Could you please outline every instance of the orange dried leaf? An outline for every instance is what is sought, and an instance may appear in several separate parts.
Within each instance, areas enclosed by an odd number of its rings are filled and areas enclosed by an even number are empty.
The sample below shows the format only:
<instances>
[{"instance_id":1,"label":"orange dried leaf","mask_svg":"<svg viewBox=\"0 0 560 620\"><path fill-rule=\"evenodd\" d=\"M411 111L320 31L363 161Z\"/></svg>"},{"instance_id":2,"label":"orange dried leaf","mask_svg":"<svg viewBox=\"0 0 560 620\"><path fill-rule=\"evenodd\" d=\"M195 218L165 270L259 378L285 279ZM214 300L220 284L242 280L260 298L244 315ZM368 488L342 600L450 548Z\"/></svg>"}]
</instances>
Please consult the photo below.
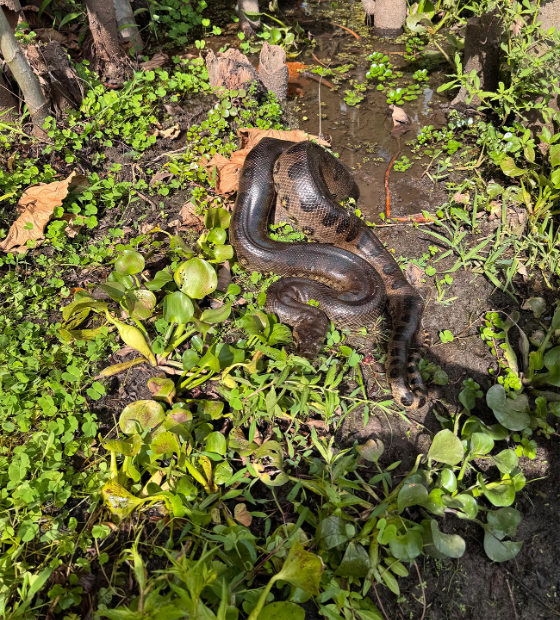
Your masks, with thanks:
<instances>
[{"instance_id":1,"label":"orange dried leaf","mask_svg":"<svg viewBox=\"0 0 560 620\"><path fill-rule=\"evenodd\" d=\"M54 209L61 205L71 188L79 187L84 188L88 186L87 178L74 172L67 179L47 184L42 183L27 189L19 200L17 210L21 213L17 220L11 226L7 236L0 244L0 250L6 252L23 252L27 249L26 245L28 241L33 240L37 241L43 238L44 229L53 216Z\"/></svg>"}]
</instances>

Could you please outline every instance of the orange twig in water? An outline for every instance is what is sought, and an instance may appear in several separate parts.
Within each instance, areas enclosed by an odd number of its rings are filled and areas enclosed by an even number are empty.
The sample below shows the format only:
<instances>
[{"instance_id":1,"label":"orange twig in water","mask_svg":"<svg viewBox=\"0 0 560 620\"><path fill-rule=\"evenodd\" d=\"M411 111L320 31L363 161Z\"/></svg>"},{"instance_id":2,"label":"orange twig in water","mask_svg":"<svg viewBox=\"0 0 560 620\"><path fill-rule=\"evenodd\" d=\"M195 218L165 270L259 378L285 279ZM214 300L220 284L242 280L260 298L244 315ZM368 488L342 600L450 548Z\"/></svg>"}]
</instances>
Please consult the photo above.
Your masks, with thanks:
<instances>
[{"instance_id":1,"label":"orange twig in water","mask_svg":"<svg viewBox=\"0 0 560 620\"><path fill-rule=\"evenodd\" d=\"M342 29L343 29L351 34L358 40L360 40L360 36L353 31L346 27L339 24L333 23L331 24L333 25Z\"/></svg>"},{"instance_id":2,"label":"orange twig in water","mask_svg":"<svg viewBox=\"0 0 560 620\"><path fill-rule=\"evenodd\" d=\"M389 181L389 177L391 169L395 161L398 157L401 149L399 148L397 152L393 157L390 162L385 175L386 202L386 212L385 214L387 219L390 218L390 198Z\"/></svg>"},{"instance_id":3,"label":"orange twig in water","mask_svg":"<svg viewBox=\"0 0 560 620\"><path fill-rule=\"evenodd\" d=\"M325 68L327 68L327 66L318 59L312 51L312 56L316 61L318 63Z\"/></svg>"}]
</instances>

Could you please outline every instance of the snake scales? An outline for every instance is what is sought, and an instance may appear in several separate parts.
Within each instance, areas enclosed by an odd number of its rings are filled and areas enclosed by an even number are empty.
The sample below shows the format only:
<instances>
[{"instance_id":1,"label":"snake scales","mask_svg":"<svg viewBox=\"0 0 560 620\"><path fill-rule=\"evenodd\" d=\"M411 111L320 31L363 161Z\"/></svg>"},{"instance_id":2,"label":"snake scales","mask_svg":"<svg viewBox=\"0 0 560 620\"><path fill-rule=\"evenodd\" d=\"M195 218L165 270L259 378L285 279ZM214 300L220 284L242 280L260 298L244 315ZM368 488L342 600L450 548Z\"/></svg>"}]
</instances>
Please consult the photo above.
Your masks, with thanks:
<instances>
[{"instance_id":1,"label":"snake scales","mask_svg":"<svg viewBox=\"0 0 560 620\"><path fill-rule=\"evenodd\" d=\"M386 305L393 323L386 359L386 372L394 396L403 406L416 408L425 404L424 386L416 365L421 345L420 328L424 300L407 281L396 262L372 231L363 221L339 204L349 197L358 198L359 191L350 171L344 164L321 147L311 142L292 143L265 137L247 156L240 176L238 194L230 230L233 244L241 265L260 272L273 272L284 277L270 286L267 292L267 309L277 314L281 321L292 325L299 352L311 357L317 354L331 320L338 326L353 328L372 326ZM316 243L301 242L287 243L272 240L268 234L268 219L277 198L286 211L292 223ZM318 302L319 306L307 304L311 300Z\"/></svg>"}]
</instances>

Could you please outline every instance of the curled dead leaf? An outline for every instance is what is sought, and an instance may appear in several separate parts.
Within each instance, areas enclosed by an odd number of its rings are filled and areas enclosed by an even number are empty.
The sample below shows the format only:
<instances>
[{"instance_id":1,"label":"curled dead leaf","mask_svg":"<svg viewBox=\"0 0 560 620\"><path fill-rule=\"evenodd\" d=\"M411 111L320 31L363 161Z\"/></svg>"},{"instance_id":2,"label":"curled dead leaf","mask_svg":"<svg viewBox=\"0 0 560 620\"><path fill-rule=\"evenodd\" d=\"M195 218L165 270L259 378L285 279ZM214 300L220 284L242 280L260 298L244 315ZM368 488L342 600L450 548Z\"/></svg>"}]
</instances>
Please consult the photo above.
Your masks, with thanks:
<instances>
[{"instance_id":1,"label":"curled dead leaf","mask_svg":"<svg viewBox=\"0 0 560 620\"><path fill-rule=\"evenodd\" d=\"M411 120L403 109L393 104L392 103L389 107L392 113L393 126L396 127L401 124L410 124Z\"/></svg>"},{"instance_id":2,"label":"curled dead leaf","mask_svg":"<svg viewBox=\"0 0 560 620\"><path fill-rule=\"evenodd\" d=\"M167 169L162 169L154 175L151 179L149 183L149 186L151 186L157 182L161 182L165 181L170 178L173 177L173 173L171 172Z\"/></svg>"},{"instance_id":3,"label":"curled dead leaf","mask_svg":"<svg viewBox=\"0 0 560 620\"><path fill-rule=\"evenodd\" d=\"M165 129L156 129L155 134L156 137L160 137L166 139L170 139L174 140L180 135L181 131L179 124L177 124Z\"/></svg>"},{"instance_id":4,"label":"curled dead leaf","mask_svg":"<svg viewBox=\"0 0 560 620\"><path fill-rule=\"evenodd\" d=\"M67 179L47 184L42 183L28 188L21 197L18 203L17 210L20 214L18 218L11 226L7 236L0 244L0 250L4 252L26 252L28 241L37 241L43 238L44 229L53 216L54 209L62 204L71 188L87 188L89 184L86 177L73 172Z\"/></svg>"},{"instance_id":5,"label":"curled dead leaf","mask_svg":"<svg viewBox=\"0 0 560 620\"><path fill-rule=\"evenodd\" d=\"M235 506L234 511L234 518L240 523L246 527L248 527L251 525L253 517L248 511L246 506L243 502Z\"/></svg>"},{"instance_id":6,"label":"curled dead leaf","mask_svg":"<svg viewBox=\"0 0 560 620\"><path fill-rule=\"evenodd\" d=\"M468 204L469 200L469 195L458 192L453 196L453 200L456 202L464 204Z\"/></svg>"},{"instance_id":7,"label":"curled dead leaf","mask_svg":"<svg viewBox=\"0 0 560 620\"><path fill-rule=\"evenodd\" d=\"M74 223L77 218L75 214L69 213L63 215L61 219L67 222L66 230L64 231L68 238L75 238L79 233L83 227L83 224L78 225Z\"/></svg>"},{"instance_id":8,"label":"curled dead leaf","mask_svg":"<svg viewBox=\"0 0 560 620\"><path fill-rule=\"evenodd\" d=\"M181 209L179 213L180 219L181 217L182 225L187 226L201 227L203 224L203 218L196 214L196 206L191 202L187 202Z\"/></svg>"},{"instance_id":9,"label":"curled dead leaf","mask_svg":"<svg viewBox=\"0 0 560 620\"><path fill-rule=\"evenodd\" d=\"M163 67L167 62L169 60L169 56L166 54L161 52L157 52L150 60L139 64L146 71L154 70L154 69Z\"/></svg>"},{"instance_id":10,"label":"curled dead leaf","mask_svg":"<svg viewBox=\"0 0 560 620\"><path fill-rule=\"evenodd\" d=\"M238 183L238 175L249 152L264 138L272 138L295 142L301 142L307 140L316 140L320 145L329 146L328 142L314 135L310 135L300 130L265 130L257 128L243 128L238 130L238 135L241 139L241 148L233 153L229 159L219 154L215 154L210 161L201 160L203 164L207 169L212 180L214 178L216 192L220 194L228 194L237 191Z\"/></svg>"}]
</instances>

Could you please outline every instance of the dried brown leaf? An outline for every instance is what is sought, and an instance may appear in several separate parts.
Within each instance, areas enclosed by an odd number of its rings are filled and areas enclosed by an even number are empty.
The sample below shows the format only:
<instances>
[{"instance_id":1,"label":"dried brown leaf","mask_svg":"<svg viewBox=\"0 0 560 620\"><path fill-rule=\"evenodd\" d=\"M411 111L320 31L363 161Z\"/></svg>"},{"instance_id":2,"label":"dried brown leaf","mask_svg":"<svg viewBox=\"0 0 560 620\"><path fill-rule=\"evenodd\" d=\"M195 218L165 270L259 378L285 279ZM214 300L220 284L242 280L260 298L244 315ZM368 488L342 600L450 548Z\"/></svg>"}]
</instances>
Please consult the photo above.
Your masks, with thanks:
<instances>
[{"instance_id":1,"label":"dried brown leaf","mask_svg":"<svg viewBox=\"0 0 560 620\"><path fill-rule=\"evenodd\" d=\"M156 137L158 137L175 140L180 134L181 130L179 124L177 124L165 129L157 129L155 132Z\"/></svg>"},{"instance_id":2,"label":"dried brown leaf","mask_svg":"<svg viewBox=\"0 0 560 620\"><path fill-rule=\"evenodd\" d=\"M171 172L167 169L162 169L152 177L149 183L149 186L151 186L155 183L160 181L164 181L172 177L173 177L173 173Z\"/></svg>"},{"instance_id":3,"label":"dried brown leaf","mask_svg":"<svg viewBox=\"0 0 560 620\"><path fill-rule=\"evenodd\" d=\"M405 273L405 276L410 285L418 287L422 285L422 279L424 275L424 271L413 263L408 263Z\"/></svg>"},{"instance_id":4,"label":"dried brown leaf","mask_svg":"<svg viewBox=\"0 0 560 620\"><path fill-rule=\"evenodd\" d=\"M180 209L179 216L182 221L182 225L187 226L193 226L198 227L202 226L203 222L203 218L195 213L196 207L192 202L188 202Z\"/></svg>"},{"instance_id":5,"label":"dried brown leaf","mask_svg":"<svg viewBox=\"0 0 560 620\"><path fill-rule=\"evenodd\" d=\"M388 107L392 112L393 127L404 124L410 124L411 120L403 109L393 104Z\"/></svg>"},{"instance_id":6,"label":"dried brown leaf","mask_svg":"<svg viewBox=\"0 0 560 620\"><path fill-rule=\"evenodd\" d=\"M248 527L251 525L253 517L248 511L246 506L243 502L235 506L234 511L234 518L240 523L246 527Z\"/></svg>"},{"instance_id":7,"label":"dried brown leaf","mask_svg":"<svg viewBox=\"0 0 560 620\"><path fill-rule=\"evenodd\" d=\"M83 227L83 224L78 225L74 224L77 217L75 214L69 213L63 215L61 219L67 222L66 230L64 231L68 238L75 238L79 233Z\"/></svg>"},{"instance_id":8,"label":"dried brown leaf","mask_svg":"<svg viewBox=\"0 0 560 620\"><path fill-rule=\"evenodd\" d=\"M214 155L209 162L202 161L211 176L216 182L215 189L218 194L228 194L237 191L238 185L238 175L249 152L264 138L272 138L295 142L301 142L307 140L315 140L322 145L329 146L328 142L314 135L310 135L300 130L285 131L281 130L265 130L257 128L243 128L238 130L238 135L241 139L241 149L233 153L229 159L219 154Z\"/></svg>"},{"instance_id":9,"label":"dried brown leaf","mask_svg":"<svg viewBox=\"0 0 560 620\"><path fill-rule=\"evenodd\" d=\"M166 54L161 52L157 52L150 60L139 64L143 69L147 71L152 70L163 67L167 62L169 60L169 56Z\"/></svg>"},{"instance_id":10,"label":"dried brown leaf","mask_svg":"<svg viewBox=\"0 0 560 620\"><path fill-rule=\"evenodd\" d=\"M42 183L27 189L19 200L17 209L20 215L10 228L7 236L0 244L0 250L4 252L23 252L27 249L26 245L28 241L33 240L37 241L43 238L44 229L53 216L54 209L61 205L71 188L80 187L84 188L88 186L87 178L74 172L66 179L47 184Z\"/></svg>"},{"instance_id":11,"label":"dried brown leaf","mask_svg":"<svg viewBox=\"0 0 560 620\"><path fill-rule=\"evenodd\" d=\"M469 200L469 196L470 195L457 192L453 197L453 201L464 204L468 204Z\"/></svg>"}]
</instances>

